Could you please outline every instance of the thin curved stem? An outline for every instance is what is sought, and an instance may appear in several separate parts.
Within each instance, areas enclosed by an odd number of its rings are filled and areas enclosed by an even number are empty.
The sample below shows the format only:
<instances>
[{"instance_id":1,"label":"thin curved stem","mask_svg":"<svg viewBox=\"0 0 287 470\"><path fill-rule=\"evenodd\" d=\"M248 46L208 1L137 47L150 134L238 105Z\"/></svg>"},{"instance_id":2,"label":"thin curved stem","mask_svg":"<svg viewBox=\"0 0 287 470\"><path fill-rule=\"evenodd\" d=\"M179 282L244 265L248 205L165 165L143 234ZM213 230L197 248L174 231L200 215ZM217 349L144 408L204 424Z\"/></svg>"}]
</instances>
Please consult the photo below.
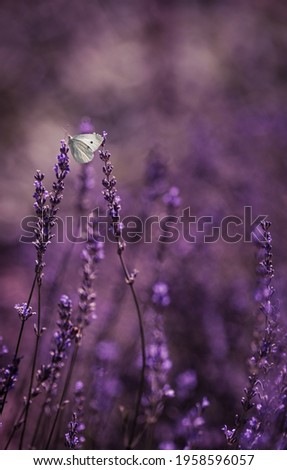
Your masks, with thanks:
<instances>
[{"instance_id":1,"label":"thin curved stem","mask_svg":"<svg viewBox=\"0 0 287 470\"><path fill-rule=\"evenodd\" d=\"M137 396L134 415L132 422L130 435L129 435L127 448L131 449L134 440L138 418L140 410L140 406L144 389L145 369L146 365L145 348L145 340L143 322L138 300L134 287L135 274L130 274L125 263L122 255L125 244L122 238L122 229L120 221L120 212L121 208L117 194L116 185L116 178L112 175L113 167L110 161L111 154L105 149L106 133L104 133L103 150L100 150L100 158L104 163L103 172L105 176L102 182L104 188L103 192L104 198L107 201L109 213L111 220L111 225L117 244L117 251L125 277L126 282L130 287L135 305L139 324L141 346L142 366L140 376L140 381Z\"/></svg>"},{"instance_id":2,"label":"thin curved stem","mask_svg":"<svg viewBox=\"0 0 287 470\"><path fill-rule=\"evenodd\" d=\"M141 347L142 365L141 369L139 386L137 394L134 416L132 421L131 430L128 442L127 448L131 450L134 439L136 428L137 423L143 394L144 390L145 370L146 366L145 342L145 338L143 322L138 300L134 286L134 278L130 275L123 258L121 246L121 243L118 239L118 253L123 271L125 275L126 281L130 288L135 305L138 319L140 333Z\"/></svg>"},{"instance_id":3,"label":"thin curved stem","mask_svg":"<svg viewBox=\"0 0 287 470\"><path fill-rule=\"evenodd\" d=\"M75 364L76 364L77 357L79 348L79 344L76 344L73 353L65 383L60 400L57 406L57 410L55 416L48 438L45 448L45 450L48 450L50 446L51 442L55 429L59 416L60 412L62 409L63 403L67 394L70 384Z\"/></svg>"},{"instance_id":4,"label":"thin curved stem","mask_svg":"<svg viewBox=\"0 0 287 470\"><path fill-rule=\"evenodd\" d=\"M26 321L22 320L21 325L21 327L19 333L13 358L12 362L14 363L16 362L18 358L18 354L23 335L24 330L24 326L26 322ZM27 309L29 308L33 294L35 288L37 277L37 273L36 271L34 278L29 296L27 302ZM2 403L0 410L0 415L2 414L4 409L7 397L9 390L7 389L3 398ZM7 379L10 380L11 376Z\"/></svg>"},{"instance_id":5,"label":"thin curved stem","mask_svg":"<svg viewBox=\"0 0 287 470\"><path fill-rule=\"evenodd\" d=\"M22 419L24 415L25 410L25 406L23 406L23 408L19 417L14 424L11 432L6 444L4 448L4 450L8 450L10 444L12 439L13 439L14 435L16 431L20 425Z\"/></svg>"},{"instance_id":6,"label":"thin curved stem","mask_svg":"<svg viewBox=\"0 0 287 470\"><path fill-rule=\"evenodd\" d=\"M42 283L40 278L38 278L38 320L37 325L36 340L34 352L32 368L30 378L29 388L27 397L26 401L24 418L23 426L20 439L19 450L22 450L23 444L28 418L30 406L34 376L36 367L36 363L38 356L39 341L42 333L41 328L41 287Z\"/></svg>"}]
</instances>

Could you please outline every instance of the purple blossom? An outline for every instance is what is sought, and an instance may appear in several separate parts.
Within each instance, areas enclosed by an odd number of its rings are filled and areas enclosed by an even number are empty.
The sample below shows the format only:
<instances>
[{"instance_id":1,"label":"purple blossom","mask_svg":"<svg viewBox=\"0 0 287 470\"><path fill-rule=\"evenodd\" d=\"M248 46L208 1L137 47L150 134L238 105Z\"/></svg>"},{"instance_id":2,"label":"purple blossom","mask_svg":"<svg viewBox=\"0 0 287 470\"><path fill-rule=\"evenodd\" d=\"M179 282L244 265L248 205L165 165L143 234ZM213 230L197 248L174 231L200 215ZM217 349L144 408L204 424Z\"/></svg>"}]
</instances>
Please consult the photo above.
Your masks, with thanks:
<instances>
[{"instance_id":1,"label":"purple blossom","mask_svg":"<svg viewBox=\"0 0 287 470\"><path fill-rule=\"evenodd\" d=\"M81 165L78 182L78 197L76 203L79 214L85 214L89 209L89 201L88 194L90 190L94 188L94 168L92 164L84 164L86 165ZM79 128L80 133L90 133L94 132L94 127L90 118L85 116L81 121Z\"/></svg>"},{"instance_id":2,"label":"purple blossom","mask_svg":"<svg viewBox=\"0 0 287 470\"><path fill-rule=\"evenodd\" d=\"M174 442L170 441L164 441L160 443L159 448L161 450L176 450L176 446Z\"/></svg>"},{"instance_id":3,"label":"purple blossom","mask_svg":"<svg viewBox=\"0 0 287 470\"><path fill-rule=\"evenodd\" d=\"M143 398L143 404L145 411L146 419L149 424L155 423L157 421L163 410L166 399L174 397L174 392L168 383L168 374L172 366L171 359L170 361L166 338L164 333L162 317L155 312L151 311L149 313L151 325L150 338L150 342L147 346L146 351L146 392Z\"/></svg>"},{"instance_id":4,"label":"purple blossom","mask_svg":"<svg viewBox=\"0 0 287 470\"><path fill-rule=\"evenodd\" d=\"M94 281L96 274L96 266L104 257L104 246L103 242L98 240L98 235L93 232L93 223L90 223L88 227L88 238L85 247L82 252L82 279L80 288L78 289L79 297L79 305L78 303L79 311L77 321L78 330L77 341L80 342L83 328L90 324L91 319L96 318L96 294L94 288Z\"/></svg>"},{"instance_id":5,"label":"purple blossom","mask_svg":"<svg viewBox=\"0 0 287 470\"><path fill-rule=\"evenodd\" d=\"M203 428L205 424L204 412L209 406L209 400L204 396L201 401L196 404L182 419L180 425L179 432L184 438L186 442L185 449L196 449L202 437Z\"/></svg>"},{"instance_id":6,"label":"purple blossom","mask_svg":"<svg viewBox=\"0 0 287 470\"><path fill-rule=\"evenodd\" d=\"M169 305L170 304L169 289L167 284L163 282L158 282L154 284L153 289L152 300L154 304L160 307L165 307Z\"/></svg>"},{"instance_id":7,"label":"purple blossom","mask_svg":"<svg viewBox=\"0 0 287 470\"><path fill-rule=\"evenodd\" d=\"M115 342L106 340L101 340L96 346L96 355L98 359L104 362L106 361L109 362L115 361L118 357L119 353L119 349L117 344Z\"/></svg>"},{"instance_id":8,"label":"purple blossom","mask_svg":"<svg viewBox=\"0 0 287 470\"><path fill-rule=\"evenodd\" d=\"M186 370L177 376L176 381L176 397L182 400L186 400L190 398L196 387L198 382L196 373L192 370Z\"/></svg>"},{"instance_id":9,"label":"purple blossom","mask_svg":"<svg viewBox=\"0 0 287 470\"><path fill-rule=\"evenodd\" d=\"M77 449L79 445L78 428L79 424L77 420L77 416L76 413L73 413L72 419L69 423L68 427L68 431L65 435L65 446L71 449Z\"/></svg>"},{"instance_id":10,"label":"purple blossom","mask_svg":"<svg viewBox=\"0 0 287 470\"><path fill-rule=\"evenodd\" d=\"M27 307L27 303L24 302L20 304L16 304L14 308L17 310L19 316L22 321L26 321L27 319L33 315L36 315L36 312L33 312L31 306Z\"/></svg>"},{"instance_id":11,"label":"purple blossom","mask_svg":"<svg viewBox=\"0 0 287 470\"><path fill-rule=\"evenodd\" d=\"M67 357L68 351L77 334L77 329L73 324L71 320L72 310L72 302L68 296L62 295L58 304L58 309L59 319L57 323L58 327L54 334L53 339L54 347L50 350L51 359L50 363L44 369L43 367L38 371L37 376L38 382L41 382L47 392L46 407L51 400L52 396L56 394L58 389L58 384L63 366Z\"/></svg>"},{"instance_id":12,"label":"purple blossom","mask_svg":"<svg viewBox=\"0 0 287 470\"><path fill-rule=\"evenodd\" d=\"M36 269L38 282L41 282L43 267L44 269L43 257L53 236L52 231L57 219L56 215L59 209L59 205L63 196L64 185L64 181L70 170L69 164L68 149L64 141L61 141L61 145L60 152L57 158L58 160L54 167L56 179L53 183L53 190L49 193L43 184L44 174L37 170L35 177L35 192L33 196L35 200L34 206L38 220L34 229L35 235L35 241L33 242L36 248L37 252Z\"/></svg>"},{"instance_id":13,"label":"purple blossom","mask_svg":"<svg viewBox=\"0 0 287 470\"><path fill-rule=\"evenodd\" d=\"M150 201L154 201L159 197L163 195L166 190L167 184L167 177L168 171L166 163L159 152L155 149L150 152L147 163L145 177L144 196L144 200Z\"/></svg>"},{"instance_id":14,"label":"purple blossom","mask_svg":"<svg viewBox=\"0 0 287 470\"><path fill-rule=\"evenodd\" d=\"M8 392L13 388L18 378L18 372L20 360L20 358L16 358L14 357L12 361L13 362L7 365L7 366L0 369L0 409L3 409Z\"/></svg>"},{"instance_id":15,"label":"purple blossom","mask_svg":"<svg viewBox=\"0 0 287 470\"><path fill-rule=\"evenodd\" d=\"M74 388L74 410L72 418L72 424L74 421L74 417L76 418L77 426L75 430L74 426L69 424L69 431L75 431L76 441L71 434L67 433L65 436L66 442L70 444L72 443L77 446L71 448L81 448L85 440L83 433L85 429L85 425L83 421L84 417L84 404L85 400L84 389L84 385L82 381L77 381Z\"/></svg>"},{"instance_id":16,"label":"purple blossom","mask_svg":"<svg viewBox=\"0 0 287 470\"><path fill-rule=\"evenodd\" d=\"M165 205L170 209L174 209L179 207L181 203L180 191L178 187L172 186L164 195L162 199Z\"/></svg>"},{"instance_id":17,"label":"purple blossom","mask_svg":"<svg viewBox=\"0 0 287 470\"><path fill-rule=\"evenodd\" d=\"M226 442L230 445L234 444L236 441L235 435L236 431L236 428L230 429L229 430L225 424L222 429L223 432L225 436L226 440Z\"/></svg>"},{"instance_id":18,"label":"purple blossom","mask_svg":"<svg viewBox=\"0 0 287 470\"><path fill-rule=\"evenodd\" d=\"M281 408L281 391L278 387L278 383L274 379L276 375L280 377L280 371L282 358L285 364L285 353L281 355L285 348L285 341L282 337L281 328L279 323L280 315L278 307L273 302L274 289L271 284L274 274L272 255L272 240L270 230L271 222L263 221L254 238L257 248L258 265L257 270L257 279L258 285L255 298L259 304L254 332L253 353L249 361L250 374L248 386L244 390L244 395L241 400L242 408L242 413L236 417L234 430L230 431L225 427L224 430L228 443L232 445L236 443L238 448L257 449L266 449L267 442L271 442L273 433L276 428L276 420Z\"/></svg>"},{"instance_id":19,"label":"purple blossom","mask_svg":"<svg viewBox=\"0 0 287 470\"><path fill-rule=\"evenodd\" d=\"M1 358L6 354L8 353L8 349L4 343L3 342L3 338L4 337L0 336L0 358Z\"/></svg>"},{"instance_id":20,"label":"purple blossom","mask_svg":"<svg viewBox=\"0 0 287 470\"><path fill-rule=\"evenodd\" d=\"M80 133L90 133L94 132L94 127L90 118L88 117L83 117L80 124L80 130L79 128Z\"/></svg>"},{"instance_id":21,"label":"purple blossom","mask_svg":"<svg viewBox=\"0 0 287 470\"><path fill-rule=\"evenodd\" d=\"M89 200L88 195L90 191L94 188L94 168L91 164L81 165L81 170L79 174L78 187L78 196L76 204L77 204L77 209L80 215L86 213L89 209Z\"/></svg>"},{"instance_id":22,"label":"purple blossom","mask_svg":"<svg viewBox=\"0 0 287 470\"><path fill-rule=\"evenodd\" d=\"M108 209L111 220L111 227L113 234L118 241L121 238L122 228L120 221L120 213L121 207L120 202L120 198L117 194L116 184L117 184L116 178L112 174L113 170L113 166L110 161L111 154L105 149L101 149L99 152L100 157L104 164L103 169L104 177L102 180L102 184L104 188L102 193L108 205Z\"/></svg>"}]
</instances>

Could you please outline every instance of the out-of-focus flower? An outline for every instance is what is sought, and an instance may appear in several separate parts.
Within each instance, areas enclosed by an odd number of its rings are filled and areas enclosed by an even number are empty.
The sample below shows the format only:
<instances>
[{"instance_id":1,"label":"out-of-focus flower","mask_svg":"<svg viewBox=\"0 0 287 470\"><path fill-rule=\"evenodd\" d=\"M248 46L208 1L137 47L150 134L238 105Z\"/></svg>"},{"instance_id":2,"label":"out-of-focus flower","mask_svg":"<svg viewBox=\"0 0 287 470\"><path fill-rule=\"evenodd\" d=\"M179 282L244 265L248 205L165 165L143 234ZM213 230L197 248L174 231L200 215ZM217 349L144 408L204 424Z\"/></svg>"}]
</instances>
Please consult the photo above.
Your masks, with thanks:
<instances>
[{"instance_id":1,"label":"out-of-focus flower","mask_svg":"<svg viewBox=\"0 0 287 470\"><path fill-rule=\"evenodd\" d=\"M162 199L167 208L174 209L180 206L181 202L180 191L178 187L172 186L167 193L165 193Z\"/></svg>"},{"instance_id":2,"label":"out-of-focus flower","mask_svg":"<svg viewBox=\"0 0 287 470\"><path fill-rule=\"evenodd\" d=\"M154 311L150 311L151 328L149 336L149 343L146 349L146 392L143 398L143 404L147 422L151 424L157 421L163 410L166 398L174 398L174 391L168 383L168 374L172 366L172 363L169 357L167 342L164 332L163 327L162 317Z\"/></svg>"},{"instance_id":3,"label":"out-of-focus flower","mask_svg":"<svg viewBox=\"0 0 287 470\"><path fill-rule=\"evenodd\" d=\"M199 443L205 423L204 412L209 405L209 400L204 396L200 402L196 403L196 405L185 415L180 424L179 433L183 436L186 441L185 449L196 449Z\"/></svg>"},{"instance_id":4,"label":"out-of-focus flower","mask_svg":"<svg viewBox=\"0 0 287 470\"><path fill-rule=\"evenodd\" d=\"M72 342L75 338L77 334L77 329L73 324L71 320L72 310L72 302L68 296L62 295L58 304L59 321L57 322L58 328L54 334L53 341L54 345L50 352L51 357L51 361L46 368L41 368L37 373L37 379L47 391L47 397L45 403L46 410L53 397L57 392L59 380L61 375L61 370L64 366L67 355Z\"/></svg>"},{"instance_id":5,"label":"out-of-focus flower","mask_svg":"<svg viewBox=\"0 0 287 470\"><path fill-rule=\"evenodd\" d=\"M1 335L0 337L0 358L4 356L4 355L8 353L8 349L4 343L3 341L3 337Z\"/></svg>"},{"instance_id":6,"label":"out-of-focus flower","mask_svg":"<svg viewBox=\"0 0 287 470\"><path fill-rule=\"evenodd\" d=\"M77 320L78 331L77 342L81 342L82 332L83 328L90 324L91 319L96 318L96 293L93 285L96 274L96 266L104 257L104 246L103 242L98 240L97 234L94 234L92 222L88 226L87 241L83 250L82 251L82 277L81 284L78 290L79 296L79 305L78 303L79 310Z\"/></svg>"},{"instance_id":7,"label":"out-of-focus flower","mask_svg":"<svg viewBox=\"0 0 287 470\"><path fill-rule=\"evenodd\" d=\"M152 300L154 304L160 307L165 307L169 305L170 303L169 290L168 285L164 282L158 282L154 284L153 289Z\"/></svg>"},{"instance_id":8,"label":"out-of-focus flower","mask_svg":"<svg viewBox=\"0 0 287 470\"><path fill-rule=\"evenodd\" d=\"M185 400L191 398L192 393L196 387L197 385L197 376L194 370L186 370L177 376L176 381L176 395L178 399Z\"/></svg>"},{"instance_id":9,"label":"out-of-focus flower","mask_svg":"<svg viewBox=\"0 0 287 470\"><path fill-rule=\"evenodd\" d=\"M97 358L104 362L106 361L110 363L114 361L118 358L119 352L119 348L117 344L115 342L106 340L101 340L96 346L96 354Z\"/></svg>"}]
</instances>

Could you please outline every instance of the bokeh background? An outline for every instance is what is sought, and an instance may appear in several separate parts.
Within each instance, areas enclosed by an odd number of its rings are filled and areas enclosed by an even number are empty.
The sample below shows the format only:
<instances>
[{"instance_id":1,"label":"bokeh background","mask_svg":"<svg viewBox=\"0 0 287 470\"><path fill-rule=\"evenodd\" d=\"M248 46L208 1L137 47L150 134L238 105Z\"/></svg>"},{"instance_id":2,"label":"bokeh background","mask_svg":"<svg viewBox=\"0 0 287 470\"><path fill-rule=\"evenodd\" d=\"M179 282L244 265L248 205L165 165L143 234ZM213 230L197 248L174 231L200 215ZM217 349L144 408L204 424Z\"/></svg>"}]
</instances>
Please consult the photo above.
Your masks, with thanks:
<instances>
[{"instance_id":1,"label":"bokeh background","mask_svg":"<svg viewBox=\"0 0 287 470\"><path fill-rule=\"evenodd\" d=\"M13 304L25 300L32 281L35 255L33 246L19 244L21 218L33 213L33 174L38 167L46 174L47 187L53 178L53 167L61 139L78 132L81 119L89 117L96 131L106 130L122 202L122 215L165 214L160 202L161 193L176 185L180 189L181 201L176 213L189 206L195 216L213 216L218 223L227 215L243 216L244 206L251 206L255 217L262 213L272 221L276 298L281 307L283 322L286 305L287 173L287 27L287 4L282 0L243 0L239 2L202 0L81 0L30 1L2 0L0 9L0 123L1 193L0 202L1 224L0 239L1 261L1 333L10 351L14 348L18 323ZM170 303L162 313L172 367L169 373L169 384L176 389L178 375L192 370L195 378L189 396L168 405L155 439L155 447L172 440L172 423L206 395L210 403L206 413L207 436L201 445L212 448L224 446L224 436L220 430L224 424L232 425L248 375L247 367L256 309L254 294L256 286L254 247L251 243L228 244L221 240L212 244L205 244L200 236L195 244L188 244L182 238L166 250L162 264L156 269L157 244L130 246L127 250L127 260L131 268L139 268L137 287L142 304L146 305L158 277L169 286ZM114 378L112 398L107 405L107 413L112 413L133 388L136 374L131 379L128 362L137 362L137 325L132 305L120 273L114 246L110 243L98 281L98 318L87 337L86 355L97 365L96 343L106 341L118 348L100 368L102 375ZM72 161L61 210L63 215L73 215L77 202L77 189L80 166ZM61 291L73 296L80 267L79 247L75 247L73 261L63 280ZM46 286L47 290L68 244L54 244L47 255ZM101 204L101 163L94 158L95 185L90 197L90 209ZM115 424L100 445L118 447ZM29 341L33 333L32 328L26 331L23 368L29 366ZM153 185L154 201L147 203L148 185ZM80 379L90 378L91 368L82 369ZM160 162L159 176L153 176L155 161ZM47 315L51 314L54 306L48 305Z\"/></svg>"}]
</instances>

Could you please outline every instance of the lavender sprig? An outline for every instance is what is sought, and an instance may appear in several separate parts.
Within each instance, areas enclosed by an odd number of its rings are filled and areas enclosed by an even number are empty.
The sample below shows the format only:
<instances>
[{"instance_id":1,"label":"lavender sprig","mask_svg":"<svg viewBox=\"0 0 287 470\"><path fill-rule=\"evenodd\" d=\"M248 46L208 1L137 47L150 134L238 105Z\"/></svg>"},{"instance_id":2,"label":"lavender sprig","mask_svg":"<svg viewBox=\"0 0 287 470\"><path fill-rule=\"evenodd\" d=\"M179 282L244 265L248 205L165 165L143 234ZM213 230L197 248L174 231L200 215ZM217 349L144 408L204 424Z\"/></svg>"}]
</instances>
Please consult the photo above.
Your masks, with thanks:
<instances>
[{"instance_id":1,"label":"lavender sprig","mask_svg":"<svg viewBox=\"0 0 287 470\"><path fill-rule=\"evenodd\" d=\"M65 445L71 449L80 449L85 439L82 433L85 429L85 426L83 422L83 407L85 399L84 392L84 385L82 381L77 381L75 385L74 394L74 411L72 416L72 420L69 422L68 429L68 433L65 434Z\"/></svg>"},{"instance_id":2,"label":"lavender sprig","mask_svg":"<svg viewBox=\"0 0 287 470\"><path fill-rule=\"evenodd\" d=\"M48 381L42 382L42 384L46 390L47 397L44 403L46 409L52 399L57 393L61 370L64 366L71 345L76 336L78 330L73 324L71 320L72 310L72 301L68 296L62 295L58 304L59 320L57 323L59 329L55 331L53 339L54 345L50 353L51 357L51 361L49 365L51 373L50 372ZM43 374L40 369L37 374L39 378Z\"/></svg>"},{"instance_id":3,"label":"lavender sprig","mask_svg":"<svg viewBox=\"0 0 287 470\"><path fill-rule=\"evenodd\" d=\"M32 243L36 246L37 257L35 263L35 273L30 292L27 302L16 305L21 321L21 325L12 362L12 368L10 374L7 379L8 383L12 381L11 375L13 372L13 384L16 380L15 368L18 369L21 358L18 356L26 321L30 317L31 310L30 305L36 284L38 285L38 321L35 329L36 335L36 343L34 357L37 356L39 338L43 331L41 327L40 304L40 292L42 281L44 265L43 258L48 246L51 242L52 236L52 229L56 222L56 217L63 194L64 186L64 180L70 170L69 164L68 149L64 141L61 141L60 153L57 158L58 162L54 167L56 178L51 193L48 193L43 183L44 178L44 174L37 170L35 176L35 191L33 196L35 200L34 207L38 219L34 230L35 234L35 241ZM0 404L0 414L2 413L5 405L8 392L12 387L8 386ZM27 405L27 414L28 412L33 378L31 375ZM36 357L33 361L34 368L31 369L34 375ZM20 441L23 441L23 433Z\"/></svg>"},{"instance_id":4,"label":"lavender sprig","mask_svg":"<svg viewBox=\"0 0 287 470\"><path fill-rule=\"evenodd\" d=\"M186 442L184 449L198 449L198 444L202 437L203 428L205 424L204 412L209 406L209 402L207 398L203 396L203 399L194 406L184 417L181 422L181 432Z\"/></svg>"},{"instance_id":5,"label":"lavender sprig","mask_svg":"<svg viewBox=\"0 0 287 470\"><path fill-rule=\"evenodd\" d=\"M78 424L77 417L76 413L73 413L72 419L69 423L68 427L68 431L65 435L65 444L68 448L72 449L76 449L77 448L79 444L78 429Z\"/></svg>"},{"instance_id":6,"label":"lavender sprig","mask_svg":"<svg viewBox=\"0 0 287 470\"><path fill-rule=\"evenodd\" d=\"M0 360L3 356L4 358L4 355L8 353L8 349L6 345L5 345L3 341L3 337L1 335L0 337Z\"/></svg>"},{"instance_id":7,"label":"lavender sprig","mask_svg":"<svg viewBox=\"0 0 287 470\"><path fill-rule=\"evenodd\" d=\"M36 340L31 372L29 387L27 396L24 420L20 441L19 448L22 449L25 433L31 401L32 391L40 338L44 330L41 325L41 291L44 265L43 258L53 236L52 230L57 220L56 216L59 209L59 205L63 197L64 181L70 170L68 152L68 148L64 140L61 143L60 153L57 158L58 162L54 166L54 170L56 179L53 183L52 191L48 194L43 184L44 174L37 170L35 177L35 190L34 197L35 201L34 205L36 213L38 217L35 230L35 239L34 243L37 254L35 269L35 279L37 282L38 293L37 298L38 321L35 327ZM46 202L49 196L49 203Z\"/></svg>"},{"instance_id":8,"label":"lavender sprig","mask_svg":"<svg viewBox=\"0 0 287 470\"><path fill-rule=\"evenodd\" d=\"M61 396L57 407L57 411L53 421L47 442L45 448L48 449L50 445L54 432L57 421L69 387L73 372L77 359L79 348L81 344L84 328L90 324L91 319L96 317L95 313L96 305L96 296L94 288L94 282L96 275L96 265L104 258L103 243L98 239L99 235L97 232L94 232L93 221L90 221L88 227L87 242L82 252L82 280L81 285L78 291L79 295L79 310L76 323L77 331L75 339L76 344L74 349L69 368Z\"/></svg>"},{"instance_id":9,"label":"lavender sprig","mask_svg":"<svg viewBox=\"0 0 287 470\"><path fill-rule=\"evenodd\" d=\"M77 220L75 229L71 235L71 242L65 252L62 259L57 268L53 277L53 279L47 293L47 299L53 299L57 298L65 279L65 275L73 255L74 249L77 245L76 241L79 239L81 226L81 216L87 213L89 201L89 195L94 186L94 170L93 166L89 164L81 165L80 172L78 176L77 189L76 197L75 201L77 213ZM89 120L83 120L80 126L80 133L93 132L93 128ZM47 329L52 318L51 317L46 320Z\"/></svg>"},{"instance_id":10,"label":"lavender sprig","mask_svg":"<svg viewBox=\"0 0 287 470\"><path fill-rule=\"evenodd\" d=\"M172 366L169 356L167 341L164 333L163 324L163 318L154 311L149 311L150 321L150 340L147 347L146 358L146 390L143 399L143 403L147 424L155 424L158 420L163 411L164 405L166 399L174 397L174 392L168 383L168 374Z\"/></svg>"},{"instance_id":11,"label":"lavender sprig","mask_svg":"<svg viewBox=\"0 0 287 470\"><path fill-rule=\"evenodd\" d=\"M68 148L64 141L61 141L60 153L58 156L58 161L54 166L54 170L56 179L53 183L52 191L49 194L48 192L43 184L44 174L37 170L35 177L35 192L33 196L35 200L34 207L38 220L35 229L35 234L36 240L33 242L37 251L36 270L38 283L41 282L43 267L44 269L43 258L48 246L51 242L52 236L53 238L52 230L57 220L56 216L59 209L60 203L63 197L64 185L64 181L70 170L68 152Z\"/></svg>"},{"instance_id":12,"label":"lavender sprig","mask_svg":"<svg viewBox=\"0 0 287 470\"><path fill-rule=\"evenodd\" d=\"M117 244L117 251L125 278L126 283L129 285L136 309L139 326L141 345L141 351L142 363L139 386L137 396L134 415L128 440L127 447L129 450L133 446L136 428L144 389L145 371L146 366L145 345L145 337L141 311L134 285L137 271L130 273L124 261L123 252L125 248L125 244L122 237L122 224L120 220L120 210L121 212L120 198L117 193L116 185L117 183L115 176L113 174L113 166L110 159L111 155L105 148L107 133L103 133L104 138L102 147L99 151L99 156L103 163L103 168L104 178L102 179L103 191L102 191L104 198L107 203L108 210L111 221L111 228Z\"/></svg>"},{"instance_id":13,"label":"lavender sprig","mask_svg":"<svg viewBox=\"0 0 287 470\"><path fill-rule=\"evenodd\" d=\"M58 306L60 320L57 323L59 329L54 333L54 346L50 352L51 360L47 365L42 364L36 374L36 383L31 392L31 399L37 397L41 392L41 385L45 390L47 395L40 412L31 445L32 449L35 445L37 434L39 431L44 414L57 391L58 383L60 379L61 370L67 357L68 350L76 334L76 329L70 320L72 312L72 302L67 296L63 295L60 300ZM14 426L11 434L6 446L8 448L15 431L21 424L26 407L25 406Z\"/></svg>"},{"instance_id":14,"label":"lavender sprig","mask_svg":"<svg viewBox=\"0 0 287 470\"><path fill-rule=\"evenodd\" d=\"M61 371L65 364L71 345L77 334L78 329L74 325L71 320L72 310L73 309L71 300L67 295L62 295L58 304L59 319L57 323L58 329L55 331L53 339L54 345L50 352L51 360L47 366L41 366L36 375L37 381L37 385L32 391L32 395L34 396L40 392L39 387L41 383L46 392L46 398L42 406L38 419L31 445L33 447L36 441L37 435L39 431L44 413L50 412L49 408L54 396L57 394L59 381L61 376Z\"/></svg>"},{"instance_id":15,"label":"lavender sprig","mask_svg":"<svg viewBox=\"0 0 287 470\"><path fill-rule=\"evenodd\" d=\"M9 390L14 387L14 385L17 380L18 372L18 368L20 360L14 358L13 362L4 367L0 368L0 403L1 409L4 405L5 399L7 395ZM3 339L0 335L0 358L7 354L8 354L8 350L6 346L3 342Z\"/></svg>"},{"instance_id":16,"label":"lavender sprig","mask_svg":"<svg viewBox=\"0 0 287 470\"><path fill-rule=\"evenodd\" d=\"M80 288L78 290L79 298L77 324L78 330L77 341L81 340L82 335L84 328L90 324L91 319L96 318L95 312L96 308L96 294L94 288L94 282L96 275L95 269L97 265L104 257L104 247L103 242L98 240L98 236L93 232L93 225L91 222L88 227L88 235L85 247L82 251L82 280Z\"/></svg>"},{"instance_id":17,"label":"lavender sprig","mask_svg":"<svg viewBox=\"0 0 287 470\"><path fill-rule=\"evenodd\" d=\"M272 257L272 240L270 230L271 223L264 220L261 224L261 231L255 234L254 239L258 249L257 254L258 261L257 274L258 285L255 298L259 305L259 309L257 313L257 322L254 334L253 354L249 361L250 374L249 379L249 384L244 390L244 395L241 400L242 408L242 413L236 416L235 426L231 431L225 426L223 430L229 445L235 445L239 448L265 448L267 437L266 433L271 434L276 412L277 398L277 389L276 380L280 359L280 340L279 312L278 308L273 302L274 288L271 283L274 276L274 271Z\"/></svg>"}]
</instances>

